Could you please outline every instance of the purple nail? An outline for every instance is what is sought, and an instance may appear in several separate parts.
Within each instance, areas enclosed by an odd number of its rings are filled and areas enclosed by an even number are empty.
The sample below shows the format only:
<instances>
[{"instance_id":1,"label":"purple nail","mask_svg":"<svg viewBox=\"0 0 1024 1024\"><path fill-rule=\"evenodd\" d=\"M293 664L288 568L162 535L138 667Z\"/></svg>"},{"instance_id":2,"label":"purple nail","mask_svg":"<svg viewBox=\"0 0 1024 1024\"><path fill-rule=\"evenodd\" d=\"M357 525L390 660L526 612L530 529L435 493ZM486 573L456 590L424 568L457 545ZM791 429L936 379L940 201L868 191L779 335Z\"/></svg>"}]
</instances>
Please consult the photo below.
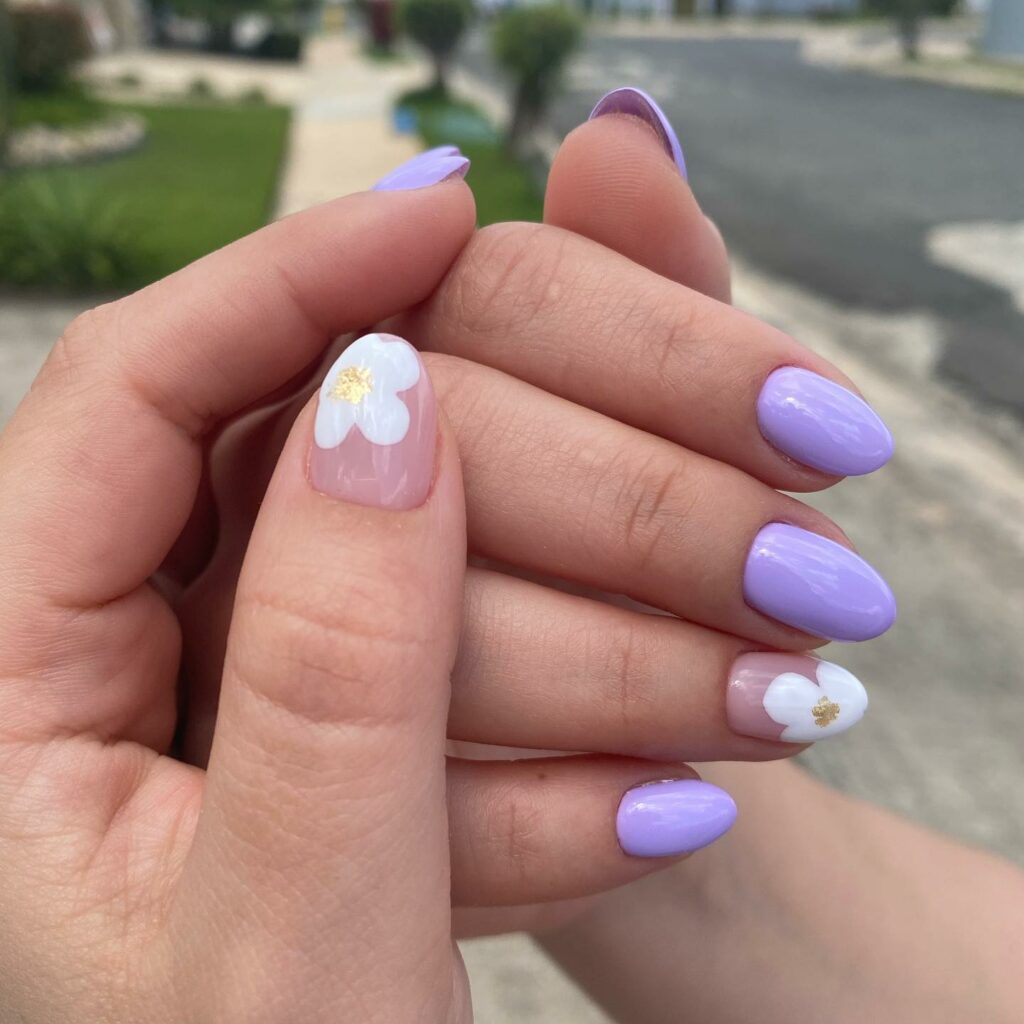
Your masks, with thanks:
<instances>
[{"instance_id":1,"label":"purple nail","mask_svg":"<svg viewBox=\"0 0 1024 1024\"><path fill-rule=\"evenodd\" d=\"M440 145L422 152L412 159L422 159L443 156L462 156L460 149L454 145Z\"/></svg>"},{"instance_id":2,"label":"purple nail","mask_svg":"<svg viewBox=\"0 0 1024 1024\"><path fill-rule=\"evenodd\" d=\"M624 114L638 117L653 129L664 147L676 164L683 177L688 178L685 161L679 140L670 122L654 99L647 93L640 89L632 87L622 87L608 93L598 101L589 117L591 119L608 114Z\"/></svg>"},{"instance_id":3,"label":"purple nail","mask_svg":"<svg viewBox=\"0 0 1024 1024\"><path fill-rule=\"evenodd\" d=\"M804 465L835 475L863 475L877 470L889 460L894 452L892 435L871 407L851 391L813 372L796 367L785 367L775 371L767 378L757 402L758 425L763 436L779 450Z\"/></svg>"},{"instance_id":4,"label":"purple nail","mask_svg":"<svg viewBox=\"0 0 1024 1024\"><path fill-rule=\"evenodd\" d=\"M470 166L469 159L461 155L455 156L421 154L407 161L383 177L374 185L372 190L381 191L416 189L433 185L452 177L464 177Z\"/></svg>"},{"instance_id":5,"label":"purple nail","mask_svg":"<svg viewBox=\"0 0 1024 1024\"><path fill-rule=\"evenodd\" d=\"M863 641L884 633L896 619L896 605L892 592L884 580L867 562L845 547L820 535L787 524L773 523L763 528L755 539L746 561L743 584L746 603L769 616L814 636L843 641Z\"/></svg>"},{"instance_id":6,"label":"purple nail","mask_svg":"<svg viewBox=\"0 0 1024 1024\"><path fill-rule=\"evenodd\" d=\"M728 793L708 783L693 779L654 782L631 789L624 795L618 810L616 824L619 843L625 853L639 857L655 857L672 856L694 851L712 843L730 829L735 821L737 812L735 803Z\"/></svg>"}]
</instances>

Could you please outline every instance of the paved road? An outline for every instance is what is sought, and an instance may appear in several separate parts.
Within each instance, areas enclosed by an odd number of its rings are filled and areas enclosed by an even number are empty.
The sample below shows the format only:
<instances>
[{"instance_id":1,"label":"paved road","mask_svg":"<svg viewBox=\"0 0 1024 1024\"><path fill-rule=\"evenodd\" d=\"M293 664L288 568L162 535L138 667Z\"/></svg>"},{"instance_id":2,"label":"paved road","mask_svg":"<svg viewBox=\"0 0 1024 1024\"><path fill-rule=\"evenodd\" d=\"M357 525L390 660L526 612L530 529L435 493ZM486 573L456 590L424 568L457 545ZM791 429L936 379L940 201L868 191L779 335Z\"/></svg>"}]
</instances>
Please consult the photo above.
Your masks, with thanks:
<instances>
[{"instance_id":1,"label":"paved road","mask_svg":"<svg viewBox=\"0 0 1024 1024\"><path fill-rule=\"evenodd\" d=\"M552 127L561 135L585 117L598 94L621 83L644 86L663 102L683 141L694 187L707 211L720 223L733 250L760 269L803 286L841 305L891 313L927 310L941 318L943 349L938 371L979 398L1007 406L1024 418L1024 318L1005 290L930 262L924 248L929 230L948 222L1024 222L1024 99L885 78L801 62L796 39L633 39L593 38L575 67L567 93L552 112ZM479 39L467 53L466 62L477 74L494 75Z\"/></svg>"}]
</instances>

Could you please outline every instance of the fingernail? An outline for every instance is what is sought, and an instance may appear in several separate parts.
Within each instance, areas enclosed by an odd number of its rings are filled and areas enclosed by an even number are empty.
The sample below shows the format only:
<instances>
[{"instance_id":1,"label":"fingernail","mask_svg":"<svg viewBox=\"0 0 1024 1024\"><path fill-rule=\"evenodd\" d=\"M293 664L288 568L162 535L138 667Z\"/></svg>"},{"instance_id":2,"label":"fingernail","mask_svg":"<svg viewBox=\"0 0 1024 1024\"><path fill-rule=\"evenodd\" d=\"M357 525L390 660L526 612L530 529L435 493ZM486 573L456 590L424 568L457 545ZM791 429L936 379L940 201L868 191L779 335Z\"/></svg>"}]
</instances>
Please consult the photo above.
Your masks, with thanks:
<instances>
[{"instance_id":1,"label":"fingernail","mask_svg":"<svg viewBox=\"0 0 1024 1024\"><path fill-rule=\"evenodd\" d=\"M896 605L892 592L884 580L867 562L845 547L818 534L784 523L771 523L758 533L747 557L743 582L745 599L749 605L769 616L812 635L834 640L863 641L884 633L895 621Z\"/></svg>"},{"instance_id":2,"label":"fingernail","mask_svg":"<svg viewBox=\"0 0 1024 1024\"><path fill-rule=\"evenodd\" d=\"M677 855L694 851L712 843L732 827L737 813L735 802L724 790L700 780L686 779L655 782L636 787L625 794L618 809L616 825L620 846L626 854L639 857L660 857Z\"/></svg>"},{"instance_id":3,"label":"fingernail","mask_svg":"<svg viewBox=\"0 0 1024 1024\"><path fill-rule=\"evenodd\" d=\"M426 500L432 482L437 425L436 404L429 378L416 350L407 341L390 334L368 334L356 340L343 352L328 371L319 392L309 466L311 485L323 494L358 504L400 510L418 507Z\"/></svg>"},{"instance_id":4,"label":"fingernail","mask_svg":"<svg viewBox=\"0 0 1024 1024\"><path fill-rule=\"evenodd\" d=\"M727 720L733 731L746 736L797 743L810 743L844 732L861 720L868 706L868 696L862 684L852 673L838 665L807 655L757 652L743 655L736 660L731 670L726 699Z\"/></svg>"},{"instance_id":5,"label":"fingernail","mask_svg":"<svg viewBox=\"0 0 1024 1024\"><path fill-rule=\"evenodd\" d=\"M861 475L873 472L888 462L894 451L892 435L876 412L862 399L844 387L813 372L796 367L785 367L775 371L767 378L757 402L758 426L766 440L791 458L807 466L835 475Z\"/></svg>"},{"instance_id":6,"label":"fingernail","mask_svg":"<svg viewBox=\"0 0 1024 1024\"><path fill-rule=\"evenodd\" d=\"M433 158L443 156L462 156L461 152L458 146L452 145L441 145L429 149L422 152L412 159L420 159Z\"/></svg>"},{"instance_id":7,"label":"fingernail","mask_svg":"<svg viewBox=\"0 0 1024 1024\"><path fill-rule=\"evenodd\" d=\"M598 101L590 115L589 120L608 114L623 114L637 117L653 129L667 152L671 156L683 177L687 178L687 170L680 142L669 120L654 99L643 90L632 87L622 87L608 93Z\"/></svg>"},{"instance_id":8,"label":"fingernail","mask_svg":"<svg viewBox=\"0 0 1024 1024\"><path fill-rule=\"evenodd\" d=\"M376 191L407 190L430 186L453 177L465 177L471 162L460 154L435 154L429 151L410 159L383 177L371 189Z\"/></svg>"}]
</instances>

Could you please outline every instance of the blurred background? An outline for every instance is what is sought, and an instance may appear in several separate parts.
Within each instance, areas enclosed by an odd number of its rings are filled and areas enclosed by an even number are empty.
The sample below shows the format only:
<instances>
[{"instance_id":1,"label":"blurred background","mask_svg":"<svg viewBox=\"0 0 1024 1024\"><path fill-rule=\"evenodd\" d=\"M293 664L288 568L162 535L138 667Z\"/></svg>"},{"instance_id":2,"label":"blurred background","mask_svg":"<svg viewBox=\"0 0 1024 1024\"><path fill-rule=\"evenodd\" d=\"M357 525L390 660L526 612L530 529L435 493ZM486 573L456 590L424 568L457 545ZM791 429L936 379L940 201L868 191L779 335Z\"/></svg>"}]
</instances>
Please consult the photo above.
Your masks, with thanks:
<instances>
[{"instance_id":1,"label":"blurred background","mask_svg":"<svg viewBox=\"0 0 1024 1024\"><path fill-rule=\"evenodd\" d=\"M735 302L831 358L854 378L897 435L897 457L882 472L813 498L888 577L901 602L901 620L885 638L834 654L870 684L873 712L862 729L802 756L806 769L846 790L1024 863L1024 667L1024 235L1024 0L585 0L578 4L451 0L0 0L0 425L9 416L56 337L76 312L154 279L286 212L366 187L390 168L427 146L455 142L470 156L481 222L540 218L545 171L560 140L608 89L627 83L645 88L665 107L681 138L696 196L722 229L735 261ZM481 1023L605 1021L522 936L465 944Z\"/></svg>"}]
</instances>

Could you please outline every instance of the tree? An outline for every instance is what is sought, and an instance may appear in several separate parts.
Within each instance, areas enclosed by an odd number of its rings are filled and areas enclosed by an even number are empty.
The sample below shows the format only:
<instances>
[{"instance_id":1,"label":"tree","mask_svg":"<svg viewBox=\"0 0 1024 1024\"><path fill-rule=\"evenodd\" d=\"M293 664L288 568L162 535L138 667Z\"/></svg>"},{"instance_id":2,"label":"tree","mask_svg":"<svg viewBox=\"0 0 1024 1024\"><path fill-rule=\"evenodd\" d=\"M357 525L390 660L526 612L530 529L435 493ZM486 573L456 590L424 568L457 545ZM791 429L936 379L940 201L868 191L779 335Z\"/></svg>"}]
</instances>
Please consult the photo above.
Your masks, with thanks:
<instances>
[{"instance_id":1,"label":"tree","mask_svg":"<svg viewBox=\"0 0 1024 1024\"><path fill-rule=\"evenodd\" d=\"M957 7L957 0L866 0L866 6L868 10L889 16L894 20L904 58L910 60L918 60L923 18L927 16L949 17Z\"/></svg>"},{"instance_id":2,"label":"tree","mask_svg":"<svg viewBox=\"0 0 1024 1024\"><path fill-rule=\"evenodd\" d=\"M401 25L405 32L429 53L433 63L434 73L433 88L441 92L447 92L447 73L450 62L465 31L470 23L473 12L472 0L404 0L400 9Z\"/></svg>"},{"instance_id":3,"label":"tree","mask_svg":"<svg viewBox=\"0 0 1024 1024\"><path fill-rule=\"evenodd\" d=\"M514 88L513 111L507 133L506 142L509 148L516 150L527 133L538 121L557 88L566 62L582 39L582 22L570 9L556 5L512 9L501 15L495 26L492 38L492 47L496 59L512 79Z\"/></svg>"}]
</instances>

